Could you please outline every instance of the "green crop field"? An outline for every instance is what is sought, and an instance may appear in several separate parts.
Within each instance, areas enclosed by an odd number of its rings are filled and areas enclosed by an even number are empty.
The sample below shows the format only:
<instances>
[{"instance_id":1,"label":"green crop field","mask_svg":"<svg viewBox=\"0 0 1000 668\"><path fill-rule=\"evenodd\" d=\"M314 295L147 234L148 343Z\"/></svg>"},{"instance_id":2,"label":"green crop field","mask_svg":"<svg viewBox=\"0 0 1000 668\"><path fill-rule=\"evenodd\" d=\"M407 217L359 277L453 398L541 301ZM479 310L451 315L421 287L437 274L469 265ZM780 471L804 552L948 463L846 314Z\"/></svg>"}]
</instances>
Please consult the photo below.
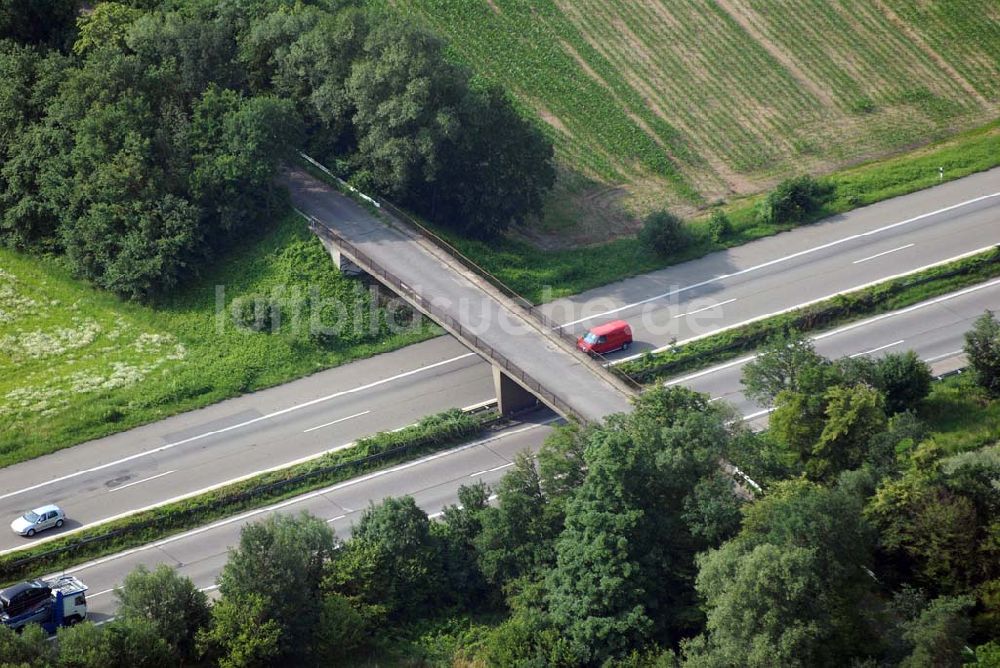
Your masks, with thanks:
<instances>
[{"instance_id":1,"label":"green crop field","mask_svg":"<svg viewBox=\"0 0 1000 668\"><path fill-rule=\"evenodd\" d=\"M664 204L687 213L713 201L763 190L780 178L800 172L819 173L909 149L992 120L1000 109L1000 6L993 0L950 0L946 3L898 0L370 0L421 19L446 36L455 55L485 77L510 89L525 109L542 120L556 147L562 177L546 217L548 232L560 232L570 241L600 241L628 231L636 214Z\"/></svg>"},{"instance_id":2,"label":"green crop field","mask_svg":"<svg viewBox=\"0 0 1000 668\"><path fill-rule=\"evenodd\" d=\"M123 302L72 279L56 261L25 256L0 248L0 467L86 440L291 379L326 367L400 347L432 336L438 331L427 324L414 328L402 316L398 327L388 325L386 312L358 280L343 277L297 215L289 215L258 238L245 241L217 263L215 268L170 302L151 308ZM281 301L283 317L279 326L261 332L236 325L233 304L261 295ZM319 341L309 334L313 311L330 334L335 330L335 302L344 306L340 332Z\"/></svg>"}]
</instances>

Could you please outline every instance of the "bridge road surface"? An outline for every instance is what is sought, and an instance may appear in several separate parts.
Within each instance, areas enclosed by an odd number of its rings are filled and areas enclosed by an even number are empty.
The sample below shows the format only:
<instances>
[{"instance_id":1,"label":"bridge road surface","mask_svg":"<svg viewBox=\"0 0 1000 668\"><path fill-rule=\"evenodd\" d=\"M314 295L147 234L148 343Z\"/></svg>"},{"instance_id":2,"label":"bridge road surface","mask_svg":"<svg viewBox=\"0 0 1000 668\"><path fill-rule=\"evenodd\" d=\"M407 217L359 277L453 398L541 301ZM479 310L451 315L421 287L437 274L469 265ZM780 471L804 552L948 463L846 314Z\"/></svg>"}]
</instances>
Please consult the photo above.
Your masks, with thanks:
<instances>
[{"instance_id":1,"label":"bridge road surface","mask_svg":"<svg viewBox=\"0 0 1000 668\"><path fill-rule=\"evenodd\" d=\"M300 170L287 173L285 180L295 206L348 241L397 278L412 291L449 315L570 407L574 416L588 422L598 422L612 414L630 411L632 394L625 390L622 383L580 354L575 354L556 341L557 335L543 333L543 328L518 309L511 309L481 285L482 279L453 261L446 262L410 234L389 226L349 198Z\"/></svg>"},{"instance_id":2,"label":"bridge road surface","mask_svg":"<svg viewBox=\"0 0 1000 668\"><path fill-rule=\"evenodd\" d=\"M493 485L508 470L517 451L537 449L552 428L545 422L555 417L541 411L532 416L532 422L502 432L486 442L478 442L414 463L402 465L389 472L373 474L334 486L330 491L313 493L281 503L276 512L293 513L305 510L327 521L341 538L349 537L351 527L367 504L391 496L410 494L425 511L432 516L456 499L459 486L480 480ZM897 313L864 321L820 336L816 344L820 353L834 357L870 352L873 356L913 348L925 360L943 361L960 353L964 333L985 308L1000 308L1000 280L989 286L961 292L946 299L937 299ZM237 545L241 526L275 511L262 509L141 548L69 569L92 588L88 599L98 621L114 613L115 599L111 591L135 565L170 564L201 588L211 588L227 557L228 546ZM748 416L761 410L741 396L739 381L741 364L727 363L681 380L685 385L735 403L736 408Z\"/></svg>"},{"instance_id":3,"label":"bridge road surface","mask_svg":"<svg viewBox=\"0 0 1000 668\"><path fill-rule=\"evenodd\" d=\"M71 518L65 530L108 518L343 445L363 435L404 426L428 414L494 398L490 367L449 336L326 371L271 389L238 398L84 444L0 470L0 517L11 518L24 509L51 502L63 504ZM875 223L902 220L995 191L1000 171L994 170L847 214L842 222L849 223L856 212L881 211ZM757 255L746 260L752 264L779 258L790 243L800 249L837 240L839 227L818 223L726 252L727 256L753 246ZM663 284L640 277L606 288L607 295L631 286L627 299L658 293ZM968 238L964 225L981 232L977 214L968 216L964 206L944 223L955 237ZM29 541L0 530L0 551L37 543L45 534ZM665 271L683 270L692 280L705 262L722 262L710 256ZM775 280L768 272L748 272L741 289L757 291L756 279ZM803 268L780 262L770 267L792 270L783 281L793 286ZM723 318L710 324L738 322L745 314L727 317L739 302L717 309ZM890 274L899 268L880 264L879 259L856 266L881 268ZM970 239L968 246L985 245L995 233L988 230L987 239ZM589 293L595 301L604 296L598 289ZM823 240L813 237L825 229ZM694 291L677 296L685 300ZM802 234L808 241L794 241ZM653 305L663 310L662 300ZM884 258L902 257L899 252ZM986 213L996 215L992 205ZM907 230L907 224L892 230ZM701 388L719 394L704 384ZM697 383L711 382L710 376Z\"/></svg>"},{"instance_id":4,"label":"bridge road surface","mask_svg":"<svg viewBox=\"0 0 1000 668\"><path fill-rule=\"evenodd\" d=\"M694 260L545 304L542 308L547 315L579 335L593 325L620 318L631 323L636 340L631 351L607 356L614 360L635 357L645 351L668 345L673 340L682 341L755 318L807 303L978 250L1000 244L1000 167L915 193L885 201Z\"/></svg>"}]
</instances>

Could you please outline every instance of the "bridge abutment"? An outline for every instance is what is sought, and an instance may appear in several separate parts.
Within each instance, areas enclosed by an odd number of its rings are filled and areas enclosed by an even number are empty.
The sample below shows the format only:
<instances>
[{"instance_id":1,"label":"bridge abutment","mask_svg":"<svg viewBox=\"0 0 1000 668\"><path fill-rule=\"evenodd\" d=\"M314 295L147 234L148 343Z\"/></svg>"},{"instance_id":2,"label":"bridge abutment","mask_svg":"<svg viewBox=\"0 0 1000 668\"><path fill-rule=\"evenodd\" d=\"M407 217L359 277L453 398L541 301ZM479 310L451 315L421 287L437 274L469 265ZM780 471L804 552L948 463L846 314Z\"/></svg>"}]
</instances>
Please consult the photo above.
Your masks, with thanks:
<instances>
[{"instance_id":1,"label":"bridge abutment","mask_svg":"<svg viewBox=\"0 0 1000 668\"><path fill-rule=\"evenodd\" d=\"M336 268L344 275L355 276L366 273L347 257L341 251L332 241L325 237L317 235L330 255Z\"/></svg>"},{"instance_id":2,"label":"bridge abutment","mask_svg":"<svg viewBox=\"0 0 1000 668\"><path fill-rule=\"evenodd\" d=\"M499 412L504 415L533 407L538 403L538 399L530 392L525 389L497 367L492 367Z\"/></svg>"}]
</instances>

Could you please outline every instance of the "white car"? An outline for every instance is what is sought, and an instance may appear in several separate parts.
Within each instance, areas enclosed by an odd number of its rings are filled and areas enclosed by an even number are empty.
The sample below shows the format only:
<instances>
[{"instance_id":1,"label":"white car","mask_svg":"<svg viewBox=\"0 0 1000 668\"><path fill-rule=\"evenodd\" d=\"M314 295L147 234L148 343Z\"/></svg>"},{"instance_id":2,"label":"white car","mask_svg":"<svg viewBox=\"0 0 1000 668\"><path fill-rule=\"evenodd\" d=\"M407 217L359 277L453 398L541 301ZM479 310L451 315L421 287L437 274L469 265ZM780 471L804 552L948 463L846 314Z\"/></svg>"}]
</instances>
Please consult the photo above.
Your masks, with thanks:
<instances>
[{"instance_id":1,"label":"white car","mask_svg":"<svg viewBox=\"0 0 1000 668\"><path fill-rule=\"evenodd\" d=\"M63 526L65 522L65 514L57 505L47 505L27 512L13 521L10 528L16 533L23 536L31 537L40 531L54 527L58 528Z\"/></svg>"}]
</instances>

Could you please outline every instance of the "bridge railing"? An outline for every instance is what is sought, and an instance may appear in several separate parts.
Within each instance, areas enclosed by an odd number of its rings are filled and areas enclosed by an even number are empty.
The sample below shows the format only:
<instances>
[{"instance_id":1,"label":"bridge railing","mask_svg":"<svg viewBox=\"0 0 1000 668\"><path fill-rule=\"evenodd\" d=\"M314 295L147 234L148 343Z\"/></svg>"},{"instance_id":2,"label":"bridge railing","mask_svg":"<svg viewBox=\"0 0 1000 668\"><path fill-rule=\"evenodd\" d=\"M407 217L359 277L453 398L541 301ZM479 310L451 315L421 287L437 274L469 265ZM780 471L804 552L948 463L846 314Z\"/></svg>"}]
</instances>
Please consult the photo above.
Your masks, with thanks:
<instances>
[{"instance_id":1,"label":"bridge railing","mask_svg":"<svg viewBox=\"0 0 1000 668\"><path fill-rule=\"evenodd\" d=\"M544 387L505 356L440 308L411 289L397 277L355 246L334 231L310 217L309 227L312 232L331 241L356 264L368 273L395 290L427 315L468 343L474 348L487 356L493 363L559 413L582 419L564 399Z\"/></svg>"},{"instance_id":2,"label":"bridge railing","mask_svg":"<svg viewBox=\"0 0 1000 668\"><path fill-rule=\"evenodd\" d=\"M553 320L539 308L508 286L500 279L463 254L460 250L409 214L384 198L376 197L377 202L381 208L409 226L416 232L444 250L465 267L483 278L544 327L556 334L576 349L577 337L560 323ZM623 381L633 389L640 391L644 388L633 379L614 368L603 355L596 353L592 357L599 361L601 367ZM586 352L579 354L587 356Z\"/></svg>"}]
</instances>

